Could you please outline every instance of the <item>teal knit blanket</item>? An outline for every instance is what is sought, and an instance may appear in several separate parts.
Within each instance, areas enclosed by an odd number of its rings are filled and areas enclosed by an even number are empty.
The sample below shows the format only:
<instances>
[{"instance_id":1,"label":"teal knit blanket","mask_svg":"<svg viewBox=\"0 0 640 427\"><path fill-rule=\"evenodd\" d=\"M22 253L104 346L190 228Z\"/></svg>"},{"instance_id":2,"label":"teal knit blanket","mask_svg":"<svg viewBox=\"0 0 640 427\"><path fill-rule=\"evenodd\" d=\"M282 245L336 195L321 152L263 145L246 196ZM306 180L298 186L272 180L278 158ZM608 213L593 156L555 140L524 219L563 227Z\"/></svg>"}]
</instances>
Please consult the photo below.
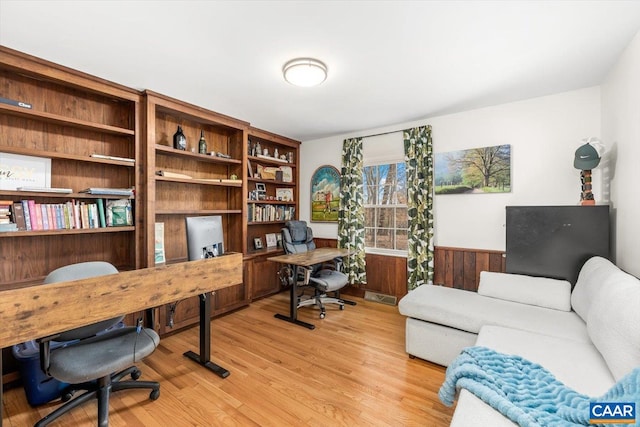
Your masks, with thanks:
<instances>
[{"instance_id":1,"label":"teal knit blanket","mask_svg":"<svg viewBox=\"0 0 640 427\"><path fill-rule=\"evenodd\" d=\"M602 396L595 398L576 392L563 384L542 366L515 355L506 355L484 347L468 347L462 352L447 369L445 381L439 391L440 400L447 406L452 406L458 389L465 388L509 419L523 427L572 426L590 425L590 402L636 402L636 411L640 409L640 366L623 378ZM640 425L640 418L636 413L636 425ZM583 374L588 377L589 372Z\"/></svg>"}]
</instances>

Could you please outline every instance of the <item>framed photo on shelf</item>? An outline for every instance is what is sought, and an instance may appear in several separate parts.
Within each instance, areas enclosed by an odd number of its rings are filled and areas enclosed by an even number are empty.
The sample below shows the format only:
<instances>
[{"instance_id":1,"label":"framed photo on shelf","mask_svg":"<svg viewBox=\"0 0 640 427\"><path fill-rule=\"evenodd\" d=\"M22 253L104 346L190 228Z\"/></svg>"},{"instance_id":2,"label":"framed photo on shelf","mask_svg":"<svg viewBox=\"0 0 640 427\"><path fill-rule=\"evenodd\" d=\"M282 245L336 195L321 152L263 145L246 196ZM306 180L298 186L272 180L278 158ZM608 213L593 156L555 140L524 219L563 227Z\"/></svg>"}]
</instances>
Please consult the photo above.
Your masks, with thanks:
<instances>
[{"instance_id":1,"label":"framed photo on shelf","mask_svg":"<svg viewBox=\"0 0 640 427\"><path fill-rule=\"evenodd\" d=\"M266 240L266 244L267 248L272 248L277 246L277 241L276 234L274 233L268 233L270 234L266 234L265 238Z\"/></svg>"},{"instance_id":2,"label":"framed photo on shelf","mask_svg":"<svg viewBox=\"0 0 640 427\"><path fill-rule=\"evenodd\" d=\"M294 200L293 192L293 188L276 188L276 199L279 201L284 201L289 202Z\"/></svg>"},{"instance_id":3,"label":"framed photo on shelf","mask_svg":"<svg viewBox=\"0 0 640 427\"><path fill-rule=\"evenodd\" d=\"M254 243L254 249L259 250L259 249L263 249L263 245L262 238L260 237L255 237L253 241Z\"/></svg>"},{"instance_id":4,"label":"framed photo on shelf","mask_svg":"<svg viewBox=\"0 0 640 427\"><path fill-rule=\"evenodd\" d=\"M277 233L276 236L276 240L277 244L275 245L279 248L281 248L283 247L282 240L282 235L281 233Z\"/></svg>"},{"instance_id":5,"label":"framed photo on shelf","mask_svg":"<svg viewBox=\"0 0 640 427\"><path fill-rule=\"evenodd\" d=\"M256 183L256 191L259 193L266 193L266 184L262 183Z\"/></svg>"}]
</instances>

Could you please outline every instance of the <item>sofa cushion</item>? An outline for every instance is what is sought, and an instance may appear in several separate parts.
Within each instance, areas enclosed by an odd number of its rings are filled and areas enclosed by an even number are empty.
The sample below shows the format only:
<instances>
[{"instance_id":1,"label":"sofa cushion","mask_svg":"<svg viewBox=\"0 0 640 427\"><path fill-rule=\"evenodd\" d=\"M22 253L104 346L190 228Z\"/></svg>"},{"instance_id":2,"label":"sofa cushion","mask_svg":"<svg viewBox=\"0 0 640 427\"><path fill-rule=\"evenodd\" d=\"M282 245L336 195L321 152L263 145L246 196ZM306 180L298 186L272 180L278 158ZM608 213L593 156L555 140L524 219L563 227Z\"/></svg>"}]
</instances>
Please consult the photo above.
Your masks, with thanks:
<instances>
[{"instance_id":1,"label":"sofa cushion","mask_svg":"<svg viewBox=\"0 0 640 427\"><path fill-rule=\"evenodd\" d=\"M585 323L573 312L555 310L488 297L473 292L433 285L423 285L411 291L401 299L398 306L401 314L407 316L473 333L478 333L483 325L498 325L536 332L584 342L590 342L586 329Z\"/></svg>"},{"instance_id":2,"label":"sofa cushion","mask_svg":"<svg viewBox=\"0 0 640 427\"><path fill-rule=\"evenodd\" d=\"M587 328L590 338L603 356L616 379L619 380L624 376L640 365L640 281L636 278L619 270L614 276L615 281L607 280L601 290L596 294L589 310L587 321Z\"/></svg>"},{"instance_id":3,"label":"sofa cushion","mask_svg":"<svg viewBox=\"0 0 640 427\"><path fill-rule=\"evenodd\" d=\"M607 286L606 283L612 279L618 280L614 277L623 272L620 269L608 260L604 258L596 256L591 258L585 263L581 269L575 286L571 296L571 304L573 309L583 320L587 321L588 315L593 302L596 302L596 296L602 288Z\"/></svg>"},{"instance_id":4,"label":"sofa cushion","mask_svg":"<svg viewBox=\"0 0 640 427\"><path fill-rule=\"evenodd\" d=\"M541 277L535 277L526 275L481 271L480 276L478 294L501 299L511 301L559 310L567 311L571 311L571 283L567 281Z\"/></svg>"}]
</instances>

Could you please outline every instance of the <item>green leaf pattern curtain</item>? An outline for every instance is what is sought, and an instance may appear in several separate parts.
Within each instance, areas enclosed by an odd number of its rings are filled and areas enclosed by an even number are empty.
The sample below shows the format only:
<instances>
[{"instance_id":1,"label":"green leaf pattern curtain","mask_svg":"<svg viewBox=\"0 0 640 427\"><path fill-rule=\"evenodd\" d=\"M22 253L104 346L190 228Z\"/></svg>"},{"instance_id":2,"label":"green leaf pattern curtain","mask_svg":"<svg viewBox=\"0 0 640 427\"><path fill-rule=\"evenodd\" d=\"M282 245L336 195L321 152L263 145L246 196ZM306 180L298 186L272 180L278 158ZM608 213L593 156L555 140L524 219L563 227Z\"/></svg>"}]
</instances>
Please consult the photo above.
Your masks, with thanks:
<instances>
[{"instance_id":1,"label":"green leaf pattern curtain","mask_svg":"<svg viewBox=\"0 0 640 427\"><path fill-rule=\"evenodd\" d=\"M412 290L423 284L431 284L433 279L434 252L433 241L433 151L431 133L431 126L422 126L403 131L408 195L407 201L408 207L408 249L407 266L408 290Z\"/></svg>"},{"instance_id":2,"label":"green leaf pattern curtain","mask_svg":"<svg viewBox=\"0 0 640 427\"><path fill-rule=\"evenodd\" d=\"M340 204L338 220L338 247L348 249L352 252L351 256L344 258L343 271L348 277L350 285L366 283L365 256L365 227L363 181L363 138L344 139L342 157L340 196Z\"/></svg>"}]
</instances>

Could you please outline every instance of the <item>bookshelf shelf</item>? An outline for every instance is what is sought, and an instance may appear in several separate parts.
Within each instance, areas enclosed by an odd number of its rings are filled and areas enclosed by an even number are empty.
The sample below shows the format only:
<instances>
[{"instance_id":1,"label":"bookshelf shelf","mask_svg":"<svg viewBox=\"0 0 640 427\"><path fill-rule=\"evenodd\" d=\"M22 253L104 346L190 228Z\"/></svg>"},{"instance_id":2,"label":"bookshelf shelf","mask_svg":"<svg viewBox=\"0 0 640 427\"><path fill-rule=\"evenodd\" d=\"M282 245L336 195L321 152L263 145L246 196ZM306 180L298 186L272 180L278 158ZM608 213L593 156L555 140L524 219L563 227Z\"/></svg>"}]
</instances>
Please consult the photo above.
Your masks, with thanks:
<instances>
[{"instance_id":1,"label":"bookshelf shelf","mask_svg":"<svg viewBox=\"0 0 640 427\"><path fill-rule=\"evenodd\" d=\"M249 161L256 164L267 164L273 166L289 166L295 168L297 164L274 159L275 158L270 158L262 156L258 157L259 156L248 156Z\"/></svg>"},{"instance_id":2,"label":"bookshelf shelf","mask_svg":"<svg viewBox=\"0 0 640 427\"><path fill-rule=\"evenodd\" d=\"M123 226L121 227L107 227L97 228L79 229L59 230L61 229L51 230L25 231L3 232L0 233L0 238L34 237L45 236L52 236L71 235L86 234L130 232L135 231L135 226Z\"/></svg>"},{"instance_id":3,"label":"bookshelf shelf","mask_svg":"<svg viewBox=\"0 0 640 427\"><path fill-rule=\"evenodd\" d=\"M134 130L117 127L99 123L76 119L36 110L13 106L6 104L0 104L0 113L17 117L40 121L46 123L52 123L76 128L105 133L109 133L119 135L125 135L132 136L136 134Z\"/></svg>"},{"instance_id":4,"label":"bookshelf shelf","mask_svg":"<svg viewBox=\"0 0 640 427\"><path fill-rule=\"evenodd\" d=\"M269 184L273 184L279 187L295 187L298 185L294 182L287 182L274 180L270 180L251 177L250 177L246 179L248 180L246 181L251 182Z\"/></svg>"},{"instance_id":5,"label":"bookshelf shelf","mask_svg":"<svg viewBox=\"0 0 640 427\"><path fill-rule=\"evenodd\" d=\"M31 191L0 190L0 195L7 198L12 198L16 201L20 199L43 198L61 200L67 200L76 199L80 200L103 199L111 200L112 199L127 199L134 200L135 196L106 195L102 194L74 193L37 192Z\"/></svg>"},{"instance_id":6,"label":"bookshelf shelf","mask_svg":"<svg viewBox=\"0 0 640 427\"><path fill-rule=\"evenodd\" d=\"M159 144L155 144L156 154L161 154L169 156L181 157L193 159L202 162L207 162L223 164L231 164L238 165L242 164L243 161L232 158L227 158L221 157L189 152L191 151L178 150L168 146Z\"/></svg>"},{"instance_id":7,"label":"bookshelf shelf","mask_svg":"<svg viewBox=\"0 0 640 427\"><path fill-rule=\"evenodd\" d=\"M178 183L198 185L224 186L231 187L242 187L242 182L220 182L220 179L203 179L193 178L189 179L185 178L177 178L160 176L156 175L155 178L156 181L162 181Z\"/></svg>"},{"instance_id":8,"label":"bookshelf shelf","mask_svg":"<svg viewBox=\"0 0 640 427\"><path fill-rule=\"evenodd\" d=\"M83 162L96 163L108 165L114 165L132 168L136 166L134 162L120 161L107 159L103 159L82 155L70 154L61 152L47 151L35 149L19 147L2 146L0 148L0 152L15 154L49 158L54 159L58 159L71 160Z\"/></svg>"},{"instance_id":9,"label":"bookshelf shelf","mask_svg":"<svg viewBox=\"0 0 640 427\"><path fill-rule=\"evenodd\" d=\"M177 210L156 209L156 215L228 215L235 215L242 214L242 210L222 210L214 209L210 210L206 209L196 210L183 210L175 209Z\"/></svg>"}]
</instances>

